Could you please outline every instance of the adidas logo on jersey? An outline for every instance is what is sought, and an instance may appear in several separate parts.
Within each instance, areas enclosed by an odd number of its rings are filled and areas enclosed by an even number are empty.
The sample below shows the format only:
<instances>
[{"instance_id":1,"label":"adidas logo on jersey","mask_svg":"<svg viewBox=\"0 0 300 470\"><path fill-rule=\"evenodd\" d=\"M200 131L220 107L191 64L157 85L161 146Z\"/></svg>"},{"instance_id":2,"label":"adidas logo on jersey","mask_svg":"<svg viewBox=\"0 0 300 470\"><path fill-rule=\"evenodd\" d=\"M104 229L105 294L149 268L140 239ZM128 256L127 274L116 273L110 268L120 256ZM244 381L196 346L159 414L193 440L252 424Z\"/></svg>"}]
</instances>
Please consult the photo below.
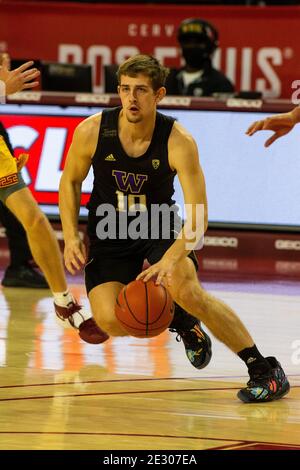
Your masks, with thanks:
<instances>
[{"instance_id":1,"label":"adidas logo on jersey","mask_svg":"<svg viewBox=\"0 0 300 470\"><path fill-rule=\"evenodd\" d=\"M114 158L113 154L108 155L105 159L105 161L116 161L115 156Z\"/></svg>"}]
</instances>

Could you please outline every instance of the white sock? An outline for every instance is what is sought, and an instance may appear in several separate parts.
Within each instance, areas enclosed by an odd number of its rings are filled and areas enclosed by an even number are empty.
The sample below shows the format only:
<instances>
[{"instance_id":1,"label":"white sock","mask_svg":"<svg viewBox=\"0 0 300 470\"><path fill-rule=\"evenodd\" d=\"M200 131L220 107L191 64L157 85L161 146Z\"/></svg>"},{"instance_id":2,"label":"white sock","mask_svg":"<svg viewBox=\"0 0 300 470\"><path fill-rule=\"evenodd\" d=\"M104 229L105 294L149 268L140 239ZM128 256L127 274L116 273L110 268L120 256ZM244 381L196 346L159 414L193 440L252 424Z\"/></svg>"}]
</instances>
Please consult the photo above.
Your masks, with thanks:
<instances>
[{"instance_id":1,"label":"white sock","mask_svg":"<svg viewBox=\"0 0 300 470\"><path fill-rule=\"evenodd\" d=\"M74 297L68 290L64 292L53 292L54 302L59 306L64 307L68 307L69 302L74 302ZM72 314L72 318L74 323L75 328L79 328L82 322L92 318L92 314L82 308L81 308L79 312L76 312Z\"/></svg>"},{"instance_id":2,"label":"white sock","mask_svg":"<svg viewBox=\"0 0 300 470\"><path fill-rule=\"evenodd\" d=\"M72 314L72 318L74 323L75 328L79 328L82 323L88 319L92 317L92 315L88 312L82 309L78 312L76 312Z\"/></svg>"},{"instance_id":3,"label":"white sock","mask_svg":"<svg viewBox=\"0 0 300 470\"><path fill-rule=\"evenodd\" d=\"M72 295L68 290L64 292L52 292L54 299L55 302L58 306L67 307L70 302L75 301Z\"/></svg>"}]
</instances>

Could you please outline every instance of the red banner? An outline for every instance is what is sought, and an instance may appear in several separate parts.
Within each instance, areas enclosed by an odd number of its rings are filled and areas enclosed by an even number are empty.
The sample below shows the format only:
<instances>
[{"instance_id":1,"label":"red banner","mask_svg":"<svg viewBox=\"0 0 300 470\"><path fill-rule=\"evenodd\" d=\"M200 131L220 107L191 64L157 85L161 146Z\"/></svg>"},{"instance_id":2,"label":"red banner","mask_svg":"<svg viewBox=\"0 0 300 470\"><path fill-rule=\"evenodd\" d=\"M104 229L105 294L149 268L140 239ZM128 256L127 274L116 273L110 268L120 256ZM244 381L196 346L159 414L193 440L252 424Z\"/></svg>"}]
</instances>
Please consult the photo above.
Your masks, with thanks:
<instances>
[{"instance_id":1,"label":"red banner","mask_svg":"<svg viewBox=\"0 0 300 470\"><path fill-rule=\"evenodd\" d=\"M76 3L37 3L11 2L1 3L0 14L0 50L7 49L14 58L31 58L64 62L87 63L94 65L94 91L103 92L102 64L119 63L129 56L138 52L151 53L168 66L176 67L180 65L180 53L176 39L176 30L182 20L189 17L200 17L212 22L220 32L220 46L214 58L215 65L224 71L229 78L234 82L237 89L262 91L266 97L280 97L291 98L300 76L300 44L299 40L300 20L300 7L226 7L157 5L84 5Z\"/></svg>"}]
</instances>

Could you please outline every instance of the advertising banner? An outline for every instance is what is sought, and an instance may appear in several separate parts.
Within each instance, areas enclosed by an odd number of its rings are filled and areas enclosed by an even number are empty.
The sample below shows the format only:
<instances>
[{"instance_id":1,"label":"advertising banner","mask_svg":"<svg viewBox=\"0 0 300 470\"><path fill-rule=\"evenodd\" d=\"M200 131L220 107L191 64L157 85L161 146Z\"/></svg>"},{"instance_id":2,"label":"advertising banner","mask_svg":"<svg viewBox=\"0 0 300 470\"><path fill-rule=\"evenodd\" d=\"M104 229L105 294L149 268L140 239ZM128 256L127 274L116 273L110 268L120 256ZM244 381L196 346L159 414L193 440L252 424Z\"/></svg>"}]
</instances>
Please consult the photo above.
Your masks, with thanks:
<instances>
[{"instance_id":1,"label":"advertising banner","mask_svg":"<svg viewBox=\"0 0 300 470\"><path fill-rule=\"evenodd\" d=\"M255 90L263 92L265 97L279 97L290 98L297 87L300 88L300 43L298 39L300 24L300 7L217 7L197 5L126 5L122 4L102 5L55 2L50 3L3 2L0 9L0 50L8 50L13 58L20 59L30 58L51 61L91 64L93 68L94 92L103 92L104 86L102 66L121 62L129 56L139 52L152 54L169 67L179 67L181 63L180 51L176 38L177 28L182 20L191 17L203 18L213 23L220 33L220 45L214 57L214 65L223 71L234 83L237 90Z\"/></svg>"},{"instance_id":2,"label":"advertising banner","mask_svg":"<svg viewBox=\"0 0 300 470\"><path fill-rule=\"evenodd\" d=\"M280 139L272 148L271 154L263 145L267 137L263 133L249 139L245 132L250 123L265 116L264 113L232 111L215 111L180 109L164 109L163 113L172 116L182 124L195 138L199 151L202 169L205 175L209 207L209 221L213 223L261 225L299 227L300 215L300 194L299 177L300 171L299 138L296 132L291 134L287 139ZM24 177L38 202L48 214L58 214L58 188L66 157L75 128L86 116L101 111L101 108L88 108L77 106L5 105L2 109L0 119L7 130L16 155L22 151L30 153L30 159L24 171ZM82 215L86 214L85 205L89 198L93 183L93 173L91 169L82 186ZM178 178L174 180L174 199L184 214L184 201Z\"/></svg>"}]
</instances>

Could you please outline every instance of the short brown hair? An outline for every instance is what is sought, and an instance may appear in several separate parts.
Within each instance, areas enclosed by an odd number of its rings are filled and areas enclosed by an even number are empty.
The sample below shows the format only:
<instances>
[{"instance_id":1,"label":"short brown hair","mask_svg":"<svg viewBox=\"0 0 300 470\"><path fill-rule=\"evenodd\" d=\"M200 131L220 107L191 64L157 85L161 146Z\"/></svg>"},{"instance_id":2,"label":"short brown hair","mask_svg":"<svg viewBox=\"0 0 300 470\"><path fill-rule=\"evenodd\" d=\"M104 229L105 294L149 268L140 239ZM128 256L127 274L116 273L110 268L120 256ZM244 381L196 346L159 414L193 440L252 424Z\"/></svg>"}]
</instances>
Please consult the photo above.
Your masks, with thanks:
<instances>
[{"instance_id":1,"label":"short brown hair","mask_svg":"<svg viewBox=\"0 0 300 470\"><path fill-rule=\"evenodd\" d=\"M139 54L129 58L119 66L117 73L118 84L120 84L122 75L126 75L132 77L136 77L139 73L149 77L151 81L153 90L155 91L164 86L165 86L166 79L169 73L169 69L160 64L157 59L150 55Z\"/></svg>"}]
</instances>

